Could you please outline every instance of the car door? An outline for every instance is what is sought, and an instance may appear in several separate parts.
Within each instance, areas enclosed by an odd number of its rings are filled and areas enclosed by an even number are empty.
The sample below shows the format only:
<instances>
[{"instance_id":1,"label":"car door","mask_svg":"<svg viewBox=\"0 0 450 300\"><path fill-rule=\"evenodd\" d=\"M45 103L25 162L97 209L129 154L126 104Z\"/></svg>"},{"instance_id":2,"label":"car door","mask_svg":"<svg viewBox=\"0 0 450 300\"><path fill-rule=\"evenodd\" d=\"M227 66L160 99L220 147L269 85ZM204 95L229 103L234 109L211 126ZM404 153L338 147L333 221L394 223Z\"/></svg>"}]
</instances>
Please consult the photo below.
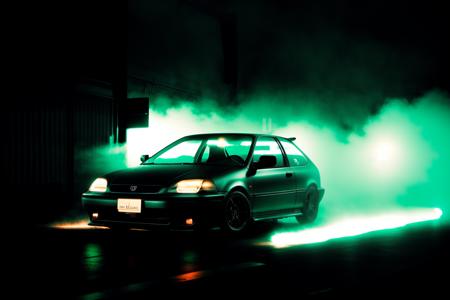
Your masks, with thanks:
<instances>
[{"instance_id":1,"label":"car door","mask_svg":"<svg viewBox=\"0 0 450 300\"><path fill-rule=\"evenodd\" d=\"M310 176L309 172L308 161L302 152L297 148L293 142L287 139L282 138L278 138L288 159L290 165L294 174L293 176L296 182L297 193L295 203L295 209L303 206L305 200L307 184L308 184L308 179Z\"/></svg>"},{"instance_id":2,"label":"car door","mask_svg":"<svg viewBox=\"0 0 450 300\"><path fill-rule=\"evenodd\" d=\"M253 202L253 213L256 218L270 215L280 213L284 210L291 209L295 202L295 197L296 183L291 168L288 166L287 161L277 141L272 137L260 136L256 142L253 154L253 164L257 165L261 156L266 155L272 155L276 157L276 162L275 166L267 168L257 169L255 173L249 180L250 183Z\"/></svg>"}]
</instances>

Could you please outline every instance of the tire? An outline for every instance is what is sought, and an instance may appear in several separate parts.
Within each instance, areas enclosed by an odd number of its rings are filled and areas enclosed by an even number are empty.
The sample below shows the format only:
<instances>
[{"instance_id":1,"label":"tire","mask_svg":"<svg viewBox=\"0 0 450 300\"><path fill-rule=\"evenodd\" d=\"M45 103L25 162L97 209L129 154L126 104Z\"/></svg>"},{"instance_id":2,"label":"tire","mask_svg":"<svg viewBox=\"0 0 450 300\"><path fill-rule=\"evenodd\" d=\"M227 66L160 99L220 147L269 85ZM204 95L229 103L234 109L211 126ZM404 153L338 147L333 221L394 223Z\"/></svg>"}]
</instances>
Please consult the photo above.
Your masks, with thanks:
<instances>
[{"instance_id":1,"label":"tire","mask_svg":"<svg viewBox=\"0 0 450 300\"><path fill-rule=\"evenodd\" d=\"M315 221L317 217L319 208L319 194L317 188L313 186L309 188L306 194L306 198L304 207L302 209L302 215L296 216L298 223L303 224L307 224L311 223Z\"/></svg>"},{"instance_id":2,"label":"tire","mask_svg":"<svg viewBox=\"0 0 450 300\"><path fill-rule=\"evenodd\" d=\"M238 191L232 191L227 197L225 202L224 211L224 216L222 227L224 231L236 233L244 231L248 226L250 222L251 216L249 204L247 196L243 193Z\"/></svg>"}]
</instances>

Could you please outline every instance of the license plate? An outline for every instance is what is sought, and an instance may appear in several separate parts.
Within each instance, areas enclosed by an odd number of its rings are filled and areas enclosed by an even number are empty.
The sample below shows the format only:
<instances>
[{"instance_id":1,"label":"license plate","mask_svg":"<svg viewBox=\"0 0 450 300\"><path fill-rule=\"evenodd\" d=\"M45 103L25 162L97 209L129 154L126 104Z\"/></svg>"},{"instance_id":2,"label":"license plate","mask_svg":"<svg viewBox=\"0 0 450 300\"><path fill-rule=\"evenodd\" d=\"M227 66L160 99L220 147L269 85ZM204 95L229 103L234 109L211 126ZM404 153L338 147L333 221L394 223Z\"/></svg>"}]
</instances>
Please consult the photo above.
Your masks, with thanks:
<instances>
[{"instance_id":1,"label":"license plate","mask_svg":"<svg viewBox=\"0 0 450 300\"><path fill-rule=\"evenodd\" d=\"M141 199L133 199L123 198L119 198L117 204L117 208L119 212L134 213L141 213L141 207L142 203Z\"/></svg>"}]
</instances>

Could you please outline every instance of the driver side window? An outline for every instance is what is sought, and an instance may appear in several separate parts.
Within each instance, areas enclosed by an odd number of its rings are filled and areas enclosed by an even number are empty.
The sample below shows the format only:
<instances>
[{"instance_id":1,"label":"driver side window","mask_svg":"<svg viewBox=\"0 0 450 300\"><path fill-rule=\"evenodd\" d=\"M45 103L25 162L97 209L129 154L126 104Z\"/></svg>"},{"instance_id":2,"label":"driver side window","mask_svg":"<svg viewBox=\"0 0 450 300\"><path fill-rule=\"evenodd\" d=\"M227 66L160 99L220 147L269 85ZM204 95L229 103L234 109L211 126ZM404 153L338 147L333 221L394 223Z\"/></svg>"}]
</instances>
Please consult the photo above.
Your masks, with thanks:
<instances>
[{"instance_id":1,"label":"driver side window","mask_svg":"<svg viewBox=\"0 0 450 300\"><path fill-rule=\"evenodd\" d=\"M258 163L260 159L261 156L266 155L271 155L275 156L276 160L276 165L274 166L275 168L279 167L283 167L286 165L285 164L282 152L278 144L273 137L259 137L255 145L255 147L253 157L253 161L254 163Z\"/></svg>"}]
</instances>

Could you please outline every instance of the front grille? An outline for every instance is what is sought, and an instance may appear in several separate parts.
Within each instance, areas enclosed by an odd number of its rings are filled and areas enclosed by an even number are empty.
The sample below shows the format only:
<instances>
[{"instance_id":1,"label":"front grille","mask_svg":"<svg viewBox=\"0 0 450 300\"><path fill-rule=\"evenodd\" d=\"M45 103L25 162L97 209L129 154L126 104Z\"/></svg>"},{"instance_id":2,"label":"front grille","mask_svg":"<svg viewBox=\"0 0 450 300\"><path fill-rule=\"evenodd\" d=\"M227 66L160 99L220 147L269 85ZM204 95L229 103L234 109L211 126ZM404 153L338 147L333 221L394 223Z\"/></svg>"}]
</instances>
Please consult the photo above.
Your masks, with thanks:
<instances>
[{"instance_id":1,"label":"front grille","mask_svg":"<svg viewBox=\"0 0 450 300\"><path fill-rule=\"evenodd\" d=\"M161 190L162 186L160 185L154 185L124 184L111 184L109 188L111 192L130 193L157 193Z\"/></svg>"}]
</instances>

